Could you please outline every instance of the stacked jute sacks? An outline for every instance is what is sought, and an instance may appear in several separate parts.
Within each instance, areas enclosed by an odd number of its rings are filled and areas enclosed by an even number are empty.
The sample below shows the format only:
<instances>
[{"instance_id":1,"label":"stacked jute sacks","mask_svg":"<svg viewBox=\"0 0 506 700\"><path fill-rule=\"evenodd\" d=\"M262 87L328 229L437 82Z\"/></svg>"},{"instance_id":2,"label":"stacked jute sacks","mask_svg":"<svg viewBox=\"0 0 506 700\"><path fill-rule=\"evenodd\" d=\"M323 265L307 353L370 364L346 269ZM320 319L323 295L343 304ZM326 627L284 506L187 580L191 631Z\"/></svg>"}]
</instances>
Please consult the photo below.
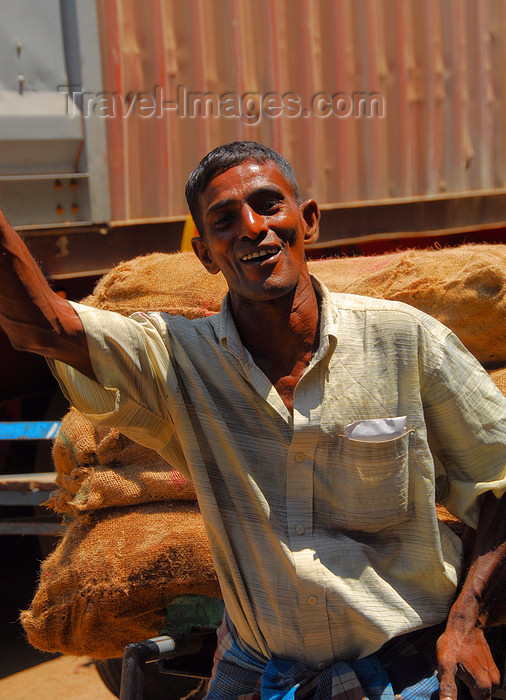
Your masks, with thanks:
<instances>
[{"instance_id":1,"label":"stacked jute sacks","mask_svg":"<svg viewBox=\"0 0 506 700\"><path fill-rule=\"evenodd\" d=\"M136 445L114 430L94 427L73 408L64 420L53 450L59 488L53 495L54 510L64 515L69 527L56 549L42 565L40 583L31 607L20 616L30 642L39 649L102 658L121 656L125 644L155 635L163 622L167 603L179 593L199 593L220 596L204 528L192 486L154 452ZM403 301L431 314L450 327L484 366L496 368L491 374L501 390L506 394L506 245L469 245L451 249L400 252L381 256L310 261L310 270L332 290ZM175 254L154 254L122 263L102 279L85 303L127 315L136 311L158 310L195 319L218 312L227 287L222 276L209 276L192 253ZM439 516L462 534L464 527L439 506Z\"/></svg>"}]
</instances>

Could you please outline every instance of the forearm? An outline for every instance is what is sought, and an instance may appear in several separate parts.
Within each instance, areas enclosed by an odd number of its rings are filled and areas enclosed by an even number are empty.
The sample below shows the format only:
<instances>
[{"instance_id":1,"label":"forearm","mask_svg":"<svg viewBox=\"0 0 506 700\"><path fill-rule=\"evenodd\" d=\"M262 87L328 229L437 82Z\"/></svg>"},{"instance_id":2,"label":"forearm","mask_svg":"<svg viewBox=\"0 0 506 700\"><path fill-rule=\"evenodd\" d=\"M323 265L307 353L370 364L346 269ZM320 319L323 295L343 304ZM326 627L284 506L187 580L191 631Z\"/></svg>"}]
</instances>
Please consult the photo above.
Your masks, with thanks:
<instances>
[{"instance_id":1,"label":"forearm","mask_svg":"<svg viewBox=\"0 0 506 700\"><path fill-rule=\"evenodd\" d=\"M14 347L21 350L26 350L66 362L89 376L94 377L89 358L86 341L81 321L70 304L52 291L39 268L21 239L0 211L0 322Z\"/></svg>"},{"instance_id":2,"label":"forearm","mask_svg":"<svg viewBox=\"0 0 506 700\"><path fill-rule=\"evenodd\" d=\"M506 495L499 499L488 491L483 500L473 551L472 563L464 582L461 591L450 612L449 621L467 612L475 617L476 624L484 627L500 623L506 616L505 588L506 580Z\"/></svg>"},{"instance_id":3,"label":"forearm","mask_svg":"<svg viewBox=\"0 0 506 700\"><path fill-rule=\"evenodd\" d=\"M483 633L484 627L499 623L505 614L504 587L506 576L506 496L499 500L492 493L487 493L482 503L471 565L460 592L450 611L445 631L438 641L438 670L440 685L440 699L445 700L457 700L456 676L464 681L470 690L473 700L484 700L491 697L492 688L499 684L500 676Z\"/></svg>"}]
</instances>

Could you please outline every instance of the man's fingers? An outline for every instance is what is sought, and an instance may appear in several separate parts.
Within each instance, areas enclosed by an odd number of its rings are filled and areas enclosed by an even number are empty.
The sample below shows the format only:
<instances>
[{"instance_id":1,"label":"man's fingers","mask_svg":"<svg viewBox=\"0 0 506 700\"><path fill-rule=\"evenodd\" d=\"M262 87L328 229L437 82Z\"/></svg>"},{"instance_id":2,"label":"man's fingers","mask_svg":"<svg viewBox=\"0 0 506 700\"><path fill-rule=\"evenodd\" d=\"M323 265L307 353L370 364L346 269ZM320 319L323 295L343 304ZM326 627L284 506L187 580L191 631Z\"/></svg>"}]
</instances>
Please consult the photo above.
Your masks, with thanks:
<instances>
[{"instance_id":1,"label":"man's fingers","mask_svg":"<svg viewBox=\"0 0 506 700\"><path fill-rule=\"evenodd\" d=\"M487 700L492 697L492 690L500 683L500 676L493 671L497 671L496 667L492 668L479 668L472 674L460 664L458 664L457 677L463 681L468 686L473 700Z\"/></svg>"},{"instance_id":2,"label":"man's fingers","mask_svg":"<svg viewBox=\"0 0 506 700\"><path fill-rule=\"evenodd\" d=\"M438 672L440 688L440 700L457 700L457 689L455 681L455 677L456 667L454 666L452 670L445 669L444 671L440 668L439 672Z\"/></svg>"},{"instance_id":3,"label":"man's fingers","mask_svg":"<svg viewBox=\"0 0 506 700\"><path fill-rule=\"evenodd\" d=\"M481 629L473 628L462 640L459 635L446 633L439 638L437 645L437 649L439 665L438 676L440 683L440 700L457 700L456 678L466 685L469 690L473 700L489 700L492 696L492 691L500 682L500 675Z\"/></svg>"}]
</instances>

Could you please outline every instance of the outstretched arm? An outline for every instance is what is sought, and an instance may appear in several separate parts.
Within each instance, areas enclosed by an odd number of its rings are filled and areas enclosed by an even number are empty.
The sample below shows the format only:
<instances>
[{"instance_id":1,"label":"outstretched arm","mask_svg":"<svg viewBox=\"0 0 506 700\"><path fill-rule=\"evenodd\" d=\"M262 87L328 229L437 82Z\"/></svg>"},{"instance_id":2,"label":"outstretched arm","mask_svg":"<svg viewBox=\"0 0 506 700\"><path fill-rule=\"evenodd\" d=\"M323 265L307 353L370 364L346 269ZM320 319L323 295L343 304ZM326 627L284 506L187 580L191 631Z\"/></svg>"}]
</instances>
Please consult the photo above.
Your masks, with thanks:
<instances>
[{"instance_id":1,"label":"outstretched arm","mask_svg":"<svg viewBox=\"0 0 506 700\"><path fill-rule=\"evenodd\" d=\"M0 209L0 324L7 334L12 344L16 349L29 351L51 358L60 360L72 366L90 378L95 379L89 356L86 338L81 321L71 305L52 291L39 268L21 239L8 222Z\"/></svg>"},{"instance_id":2,"label":"outstretched arm","mask_svg":"<svg viewBox=\"0 0 506 700\"><path fill-rule=\"evenodd\" d=\"M469 687L473 700L482 700L491 697L492 689L500 683L500 676L483 633L482 628L505 621L506 611L505 585L506 581L506 495L498 500L491 492L487 492L482 503L474 547L472 564L461 591L450 611L447 626L437 645L441 700L457 700L455 677L460 678Z\"/></svg>"}]
</instances>

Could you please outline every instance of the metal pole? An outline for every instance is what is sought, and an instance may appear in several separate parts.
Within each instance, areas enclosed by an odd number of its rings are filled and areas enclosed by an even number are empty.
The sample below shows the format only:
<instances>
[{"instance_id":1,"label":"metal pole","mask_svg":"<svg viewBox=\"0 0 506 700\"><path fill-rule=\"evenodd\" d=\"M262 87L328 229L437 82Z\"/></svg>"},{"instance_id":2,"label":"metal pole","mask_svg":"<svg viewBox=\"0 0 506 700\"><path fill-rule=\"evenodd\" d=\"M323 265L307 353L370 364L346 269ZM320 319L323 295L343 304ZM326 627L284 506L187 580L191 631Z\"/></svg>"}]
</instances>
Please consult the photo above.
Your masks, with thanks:
<instances>
[{"instance_id":1,"label":"metal pole","mask_svg":"<svg viewBox=\"0 0 506 700\"><path fill-rule=\"evenodd\" d=\"M144 672L144 667L147 662L157 660L173 652L175 648L175 642L170 636L162 636L131 644L126 646L123 657L121 681L120 694L120 700L143 700Z\"/></svg>"}]
</instances>

